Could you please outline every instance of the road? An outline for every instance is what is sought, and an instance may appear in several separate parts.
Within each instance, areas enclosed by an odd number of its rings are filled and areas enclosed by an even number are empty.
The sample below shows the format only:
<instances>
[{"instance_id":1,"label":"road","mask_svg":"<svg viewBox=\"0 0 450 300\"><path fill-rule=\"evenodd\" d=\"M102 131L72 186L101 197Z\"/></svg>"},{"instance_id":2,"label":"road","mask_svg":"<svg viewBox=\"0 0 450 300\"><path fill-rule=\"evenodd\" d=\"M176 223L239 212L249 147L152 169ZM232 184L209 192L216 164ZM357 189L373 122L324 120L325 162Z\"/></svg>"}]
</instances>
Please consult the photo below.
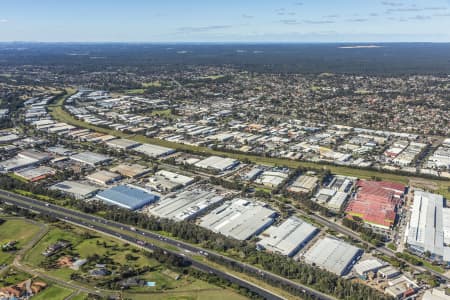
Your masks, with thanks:
<instances>
[{"instance_id":1,"label":"road","mask_svg":"<svg viewBox=\"0 0 450 300\"><path fill-rule=\"evenodd\" d=\"M214 257L219 258L225 261L230 265L234 265L245 271L245 272L261 279L265 278L269 279L273 282L282 283L297 291L313 296L318 299L322 299L326 300L334 298L314 290L310 288L272 273L205 249L157 234L153 232L139 230L139 233L146 238L154 240L176 247L182 250L180 252L164 249L152 243L143 243L135 238L137 232L128 225L112 221L96 216L87 214L27 197L16 194L6 191L0 190L0 199L7 203L15 205L52 216L61 220L82 226L86 226L93 230L116 237L123 240L149 250L161 249L178 256L181 256L195 268L222 278L246 288L260 295L266 299L274 300L285 299L271 291L267 290L234 275L212 267L205 263L190 258L186 253L190 253L199 254L210 258Z\"/></svg>"}]
</instances>

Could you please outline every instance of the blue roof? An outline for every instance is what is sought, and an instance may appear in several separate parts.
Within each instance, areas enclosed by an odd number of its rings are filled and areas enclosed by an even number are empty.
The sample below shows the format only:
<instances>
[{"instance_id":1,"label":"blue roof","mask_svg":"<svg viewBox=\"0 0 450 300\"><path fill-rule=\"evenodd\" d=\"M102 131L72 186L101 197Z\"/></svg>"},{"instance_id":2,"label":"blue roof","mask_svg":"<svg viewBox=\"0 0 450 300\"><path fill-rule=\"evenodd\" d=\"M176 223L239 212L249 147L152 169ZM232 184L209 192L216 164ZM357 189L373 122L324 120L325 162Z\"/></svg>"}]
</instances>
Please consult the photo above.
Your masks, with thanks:
<instances>
[{"instance_id":1,"label":"blue roof","mask_svg":"<svg viewBox=\"0 0 450 300\"><path fill-rule=\"evenodd\" d=\"M141 208L146 205L156 201L160 198L158 196L148 191L130 186L124 185L119 185L106 190L98 194L97 193L97 198L115 205L129 209L134 210Z\"/></svg>"}]
</instances>

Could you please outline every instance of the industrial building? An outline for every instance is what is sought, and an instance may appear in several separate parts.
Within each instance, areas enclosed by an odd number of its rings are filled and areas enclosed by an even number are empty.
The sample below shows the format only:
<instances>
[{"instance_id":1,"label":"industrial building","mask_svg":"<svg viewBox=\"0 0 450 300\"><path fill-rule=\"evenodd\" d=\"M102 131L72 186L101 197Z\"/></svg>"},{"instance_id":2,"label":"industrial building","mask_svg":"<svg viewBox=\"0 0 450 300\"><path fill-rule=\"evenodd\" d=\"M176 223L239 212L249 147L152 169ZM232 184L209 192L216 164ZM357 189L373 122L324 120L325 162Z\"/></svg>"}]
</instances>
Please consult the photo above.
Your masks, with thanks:
<instances>
[{"instance_id":1,"label":"industrial building","mask_svg":"<svg viewBox=\"0 0 450 300\"><path fill-rule=\"evenodd\" d=\"M239 164L239 161L231 158L225 158L217 156L211 156L207 158L200 161L196 163L195 164L196 167L206 169L211 169L215 171L222 172L233 169L235 167Z\"/></svg>"},{"instance_id":2,"label":"industrial building","mask_svg":"<svg viewBox=\"0 0 450 300\"><path fill-rule=\"evenodd\" d=\"M391 296L396 299L404 299L409 297L415 294L419 288L419 287L414 281L404 275L397 278L388 281L388 286L385 290L385 293Z\"/></svg>"},{"instance_id":3,"label":"industrial building","mask_svg":"<svg viewBox=\"0 0 450 300\"><path fill-rule=\"evenodd\" d=\"M354 267L355 272L363 279L367 279L368 274L371 273L377 273L379 269L381 269L388 266L389 264L383 261L376 259L369 259L358 262Z\"/></svg>"},{"instance_id":4,"label":"industrial building","mask_svg":"<svg viewBox=\"0 0 450 300\"><path fill-rule=\"evenodd\" d=\"M341 240L329 237L325 237L317 242L305 253L304 258L307 263L316 265L340 276L346 275L361 256L363 252L362 250Z\"/></svg>"},{"instance_id":5,"label":"industrial building","mask_svg":"<svg viewBox=\"0 0 450 300\"><path fill-rule=\"evenodd\" d=\"M114 139L106 141L106 145L113 148L121 150L128 150L136 147L142 144L138 143L140 142L136 142L132 140L126 139L121 139L123 138L119 139Z\"/></svg>"},{"instance_id":6,"label":"industrial building","mask_svg":"<svg viewBox=\"0 0 450 300\"><path fill-rule=\"evenodd\" d=\"M258 249L263 249L272 252L278 253L287 256L292 257L310 241L319 231L317 228L297 217L293 216L288 219L278 226L271 226L259 236L261 239L257 244Z\"/></svg>"},{"instance_id":7,"label":"industrial building","mask_svg":"<svg viewBox=\"0 0 450 300\"><path fill-rule=\"evenodd\" d=\"M143 144L135 148L133 148L133 150L153 158L156 158L166 156L171 154L175 152L175 150L170 148L160 146L151 144Z\"/></svg>"},{"instance_id":8,"label":"industrial building","mask_svg":"<svg viewBox=\"0 0 450 300\"><path fill-rule=\"evenodd\" d=\"M354 197L350 201L346 209L347 216L355 216L360 218L367 223L378 228L386 230L391 229L395 222L397 213L397 209L402 203L405 190L405 186L401 184L384 181L377 181L359 180L357 183L358 190Z\"/></svg>"},{"instance_id":9,"label":"industrial building","mask_svg":"<svg viewBox=\"0 0 450 300\"><path fill-rule=\"evenodd\" d=\"M99 189L97 187L90 185L74 181L65 181L58 183L50 187L51 190L58 190L66 194L67 194L71 195L77 199L85 199L94 196L95 194Z\"/></svg>"},{"instance_id":10,"label":"industrial building","mask_svg":"<svg viewBox=\"0 0 450 300\"><path fill-rule=\"evenodd\" d=\"M224 199L224 196L218 193L215 189L209 188L194 187L188 190L185 190L175 195L169 195L164 197L153 207L149 209L149 213L158 216L158 217L171 219L179 221L192 219L211 206L220 202Z\"/></svg>"},{"instance_id":11,"label":"industrial building","mask_svg":"<svg viewBox=\"0 0 450 300\"><path fill-rule=\"evenodd\" d=\"M448 213L450 208L444 208L444 201L443 196L416 189L414 192L414 202L411 211L411 215L407 230L405 230L406 238L406 242L410 250L416 253L422 254L427 251L431 253L431 258L439 261L443 260L449 262L450 258L450 244L449 233L444 231L444 228L450 228L450 218L444 218L444 214Z\"/></svg>"},{"instance_id":12,"label":"industrial building","mask_svg":"<svg viewBox=\"0 0 450 300\"><path fill-rule=\"evenodd\" d=\"M102 185L108 185L113 183L121 179L121 175L117 174L118 173L111 172L104 170L100 170L89 175L85 178L95 183Z\"/></svg>"},{"instance_id":13,"label":"industrial building","mask_svg":"<svg viewBox=\"0 0 450 300\"><path fill-rule=\"evenodd\" d=\"M263 185L272 188L276 188L286 180L287 180L289 174L285 172L275 171L264 171L255 181L255 183Z\"/></svg>"},{"instance_id":14,"label":"industrial building","mask_svg":"<svg viewBox=\"0 0 450 300\"><path fill-rule=\"evenodd\" d=\"M71 159L77 162L78 162L94 167L99 165L103 165L111 162L112 159L108 156L92 152L86 151L88 152L84 152L77 154L73 155L69 158Z\"/></svg>"},{"instance_id":15,"label":"industrial building","mask_svg":"<svg viewBox=\"0 0 450 300\"><path fill-rule=\"evenodd\" d=\"M173 191L180 188L188 185L194 182L194 178L175 173L169 171L161 170L156 172L154 176L150 177L147 185L161 192L168 192Z\"/></svg>"},{"instance_id":16,"label":"industrial building","mask_svg":"<svg viewBox=\"0 0 450 300\"><path fill-rule=\"evenodd\" d=\"M287 189L288 191L294 193L303 193L307 194L314 191L316 188L319 180L316 176L300 175Z\"/></svg>"},{"instance_id":17,"label":"industrial building","mask_svg":"<svg viewBox=\"0 0 450 300\"><path fill-rule=\"evenodd\" d=\"M203 227L213 231L238 240L246 240L262 232L274 222L277 215L276 211L272 210L264 203L243 199L237 198L226 202L221 206L215 209L201 219L200 224Z\"/></svg>"},{"instance_id":18,"label":"industrial building","mask_svg":"<svg viewBox=\"0 0 450 300\"><path fill-rule=\"evenodd\" d=\"M106 190L101 192L96 195L97 198L110 204L114 205L131 210L136 210L141 208L146 205L156 202L159 198L159 196L145 189L138 187L130 185L119 185Z\"/></svg>"},{"instance_id":19,"label":"industrial building","mask_svg":"<svg viewBox=\"0 0 450 300\"><path fill-rule=\"evenodd\" d=\"M9 172L15 171L21 169L33 166L47 161L51 159L51 156L47 153L40 152L32 150L24 150L16 155L16 156L10 159L0 162L0 171Z\"/></svg>"},{"instance_id":20,"label":"industrial building","mask_svg":"<svg viewBox=\"0 0 450 300\"><path fill-rule=\"evenodd\" d=\"M123 176L130 178L137 178L142 176L150 172L151 171L150 169L138 164L134 164L130 165L126 164L120 164L110 169L110 171L118 173L122 175Z\"/></svg>"},{"instance_id":21,"label":"industrial building","mask_svg":"<svg viewBox=\"0 0 450 300\"><path fill-rule=\"evenodd\" d=\"M52 168L44 166L40 166L35 168L30 168L17 171L14 174L26 180L31 182L35 182L56 174L56 170Z\"/></svg>"}]
</instances>

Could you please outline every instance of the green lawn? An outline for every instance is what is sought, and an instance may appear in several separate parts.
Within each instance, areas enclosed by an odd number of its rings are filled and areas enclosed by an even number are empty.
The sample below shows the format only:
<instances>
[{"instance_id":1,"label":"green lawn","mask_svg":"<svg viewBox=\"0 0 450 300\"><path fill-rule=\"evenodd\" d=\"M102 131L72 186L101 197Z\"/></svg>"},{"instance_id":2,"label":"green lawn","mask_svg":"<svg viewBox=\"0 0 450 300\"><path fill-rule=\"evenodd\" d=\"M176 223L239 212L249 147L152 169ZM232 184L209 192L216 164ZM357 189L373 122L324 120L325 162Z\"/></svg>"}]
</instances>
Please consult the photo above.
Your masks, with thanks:
<instances>
[{"instance_id":1,"label":"green lawn","mask_svg":"<svg viewBox=\"0 0 450 300\"><path fill-rule=\"evenodd\" d=\"M36 225L26 220L22 219L6 219L5 223L0 226L0 246L6 243L14 240L19 242L17 246L19 249L23 247L33 237L39 232L40 228ZM0 265L6 263L10 263L12 260L15 252L6 252L0 251Z\"/></svg>"},{"instance_id":2,"label":"green lawn","mask_svg":"<svg viewBox=\"0 0 450 300\"><path fill-rule=\"evenodd\" d=\"M218 289L220 290L202 291L195 291L183 293L177 292L169 292L149 294L135 294L125 293L124 295L128 298L135 300L149 300L147 299L156 300L212 300L210 299L219 300L242 300L249 299L230 290L224 289Z\"/></svg>"},{"instance_id":3,"label":"green lawn","mask_svg":"<svg viewBox=\"0 0 450 300\"><path fill-rule=\"evenodd\" d=\"M311 162L290 160L289 159L265 157L248 154L241 154L231 153L210 149L206 147L200 147L171 142L159 139L147 137L142 135L130 135L119 131L95 126L76 119L63 109L62 106L66 97L62 97L56 104L49 107L51 115L57 120L71 124L79 127L86 128L99 132L112 135L119 137L131 139L143 143L149 143L181 150L188 150L197 152L206 155L218 155L243 160L247 159L254 163L259 164L273 166L273 165L286 166L291 168L304 167L315 169L326 169L335 174L353 176L365 179L376 177L386 180L407 184L411 178L415 178L415 176L409 176L393 174L374 170L365 170L342 166L337 166ZM429 182L437 184L438 188L437 192L450 199L450 180L444 180L430 179Z\"/></svg>"},{"instance_id":4,"label":"green lawn","mask_svg":"<svg viewBox=\"0 0 450 300\"><path fill-rule=\"evenodd\" d=\"M71 300L86 300L88 296L88 295L84 293L81 293L71 298Z\"/></svg>"},{"instance_id":5,"label":"green lawn","mask_svg":"<svg viewBox=\"0 0 450 300\"><path fill-rule=\"evenodd\" d=\"M34 300L48 300L52 299L57 300L63 300L73 293L73 290L68 289L60 286L54 285L50 285L45 289L32 298Z\"/></svg>"},{"instance_id":6,"label":"green lawn","mask_svg":"<svg viewBox=\"0 0 450 300\"><path fill-rule=\"evenodd\" d=\"M149 293L168 291L178 291L184 294L186 292L189 296L193 291L202 290L215 290L221 288L196 279L182 276L178 281L162 272L167 269L154 259L147 257L144 253L133 246L103 235L91 232L92 237L87 239L84 234L87 230L70 226L62 228L55 226L51 226L49 232L25 255L24 262L34 268L40 268L40 264L46 259L41 253L50 245L62 239L70 241L72 244L71 250L67 249L62 251L84 258L95 254L113 259L113 262L109 267L113 269L118 269L122 266L127 265L137 267L151 266L152 270L140 276L143 279L156 282L156 287L134 287L129 291L144 293ZM44 271L48 275L66 281L70 281L71 275L77 272L79 273L83 271L75 271L69 268L64 267L47 270ZM89 284L94 286L95 280ZM83 286L88 283L82 283Z\"/></svg>"},{"instance_id":7,"label":"green lawn","mask_svg":"<svg viewBox=\"0 0 450 300\"><path fill-rule=\"evenodd\" d=\"M79 235L75 234L71 231L56 227L52 227L46 235L26 254L24 258L24 262L36 267L40 265L40 263L46 258L42 254L45 250L49 246L55 243L60 240L65 240L69 241L74 245L78 244L83 238Z\"/></svg>"}]
</instances>

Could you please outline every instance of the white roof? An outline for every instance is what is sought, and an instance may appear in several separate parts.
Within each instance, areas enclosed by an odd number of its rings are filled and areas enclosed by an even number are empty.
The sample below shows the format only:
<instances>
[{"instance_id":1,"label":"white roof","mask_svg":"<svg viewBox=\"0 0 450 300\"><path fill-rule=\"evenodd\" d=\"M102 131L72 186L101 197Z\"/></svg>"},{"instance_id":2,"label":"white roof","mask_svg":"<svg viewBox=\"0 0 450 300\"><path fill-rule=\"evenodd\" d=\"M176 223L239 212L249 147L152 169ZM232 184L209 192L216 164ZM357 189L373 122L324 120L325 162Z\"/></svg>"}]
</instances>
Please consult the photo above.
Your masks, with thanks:
<instances>
[{"instance_id":1,"label":"white roof","mask_svg":"<svg viewBox=\"0 0 450 300\"><path fill-rule=\"evenodd\" d=\"M356 262L356 258L362 250L341 240L336 239L334 238L326 237L316 243L306 252L304 256L307 263L316 265L338 275L344 275L349 270L349 266Z\"/></svg>"},{"instance_id":2,"label":"white roof","mask_svg":"<svg viewBox=\"0 0 450 300\"><path fill-rule=\"evenodd\" d=\"M217 156L211 156L207 158L200 161L195 164L198 167L202 168L207 169L211 168L220 171L224 171L229 169L238 164L238 161L234 159L230 158L225 158Z\"/></svg>"},{"instance_id":3,"label":"white roof","mask_svg":"<svg viewBox=\"0 0 450 300\"><path fill-rule=\"evenodd\" d=\"M444 211L443 207L444 203L443 196L419 190L414 190L414 201L408 230L407 231L407 240L408 244L421 251L429 251L433 254L444 257L445 252L444 241L444 222L443 224Z\"/></svg>"},{"instance_id":4,"label":"white roof","mask_svg":"<svg viewBox=\"0 0 450 300\"><path fill-rule=\"evenodd\" d=\"M293 255L312 238L317 231L317 228L297 217L293 216L284 221L281 225L269 227L266 231L259 236L262 240L257 243L267 250L289 256Z\"/></svg>"},{"instance_id":5,"label":"white roof","mask_svg":"<svg viewBox=\"0 0 450 300\"><path fill-rule=\"evenodd\" d=\"M387 266L388 264L377 259L366 259L368 260L361 261L357 263L354 267L355 271L360 275L364 275L366 273L372 271L376 271L381 268Z\"/></svg>"},{"instance_id":6,"label":"white roof","mask_svg":"<svg viewBox=\"0 0 450 300\"><path fill-rule=\"evenodd\" d=\"M151 157L158 157L170 154L171 153L176 152L173 149L156 145L150 144L143 144L133 149L136 151L142 153Z\"/></svg>"},{"instance_id":7,"label":"white roof","mask_svg":"<svg viewBox=\"0 0 450 300\"><path fill-rule=\"evenodd\" d=\"M275 211L258 202L251 201L246 199L237 198L230 201L228 201L221 206L202 218L199 225L208 229L239 240L245 240L254 235L259 233L274 222L275 215Z\"/></svg>"}]
</instances>

